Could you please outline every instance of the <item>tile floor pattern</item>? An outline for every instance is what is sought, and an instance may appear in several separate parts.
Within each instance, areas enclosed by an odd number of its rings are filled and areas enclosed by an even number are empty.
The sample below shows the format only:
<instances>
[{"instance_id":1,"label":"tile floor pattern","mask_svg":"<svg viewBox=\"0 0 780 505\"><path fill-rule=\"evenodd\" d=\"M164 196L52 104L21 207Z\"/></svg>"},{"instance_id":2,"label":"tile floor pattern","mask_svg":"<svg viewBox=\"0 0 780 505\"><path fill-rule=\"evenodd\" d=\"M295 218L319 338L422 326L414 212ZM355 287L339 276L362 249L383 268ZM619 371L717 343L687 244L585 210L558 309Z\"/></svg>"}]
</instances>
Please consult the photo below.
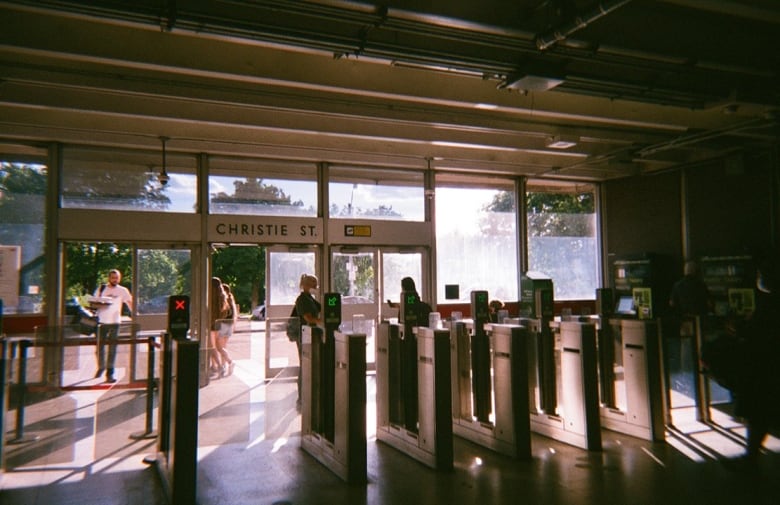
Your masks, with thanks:
<instances>
[{"instance_id":1,"label":"tile floor pattern","mask_svg":"<svg viewBox=\"0 0 780 505\"><path fill-rule=\"evenodd\" d=\"M533 434L531 461L514 460L455 437L454 471L440 473L375 440L374 377L367 377L368 484L348 485L300 448L300 417L295 409L296 389L294 378L267 380L257 370L263 361L251 348L239 353L241 340L236 340L237 365L232 376L212 381L199 391L197 503L201 505L326 505L333 504L410 505L414 504L481 505L516 503L554 505L673 505L780 504L780 440L772 438L756 472L744 473L727 470L718 459L742 453L745 428L725 414L715 413L716 427L695 422L688 407L673 410L674 424L665 442L648 442L603 429L603 451L589 452ZM144 438L146 422L146 391L130 388L127 368L118 368L119 383L108 387L92 377L92 364L69 372L68 383L80 386L59 394L41 393L27 403L22 440L17 444L13 407L6 416L5 472L0 477L0 505L154 505L166 503L157 470L142 460L155 453L156 439Z\"/></svg>"}]
</instances>

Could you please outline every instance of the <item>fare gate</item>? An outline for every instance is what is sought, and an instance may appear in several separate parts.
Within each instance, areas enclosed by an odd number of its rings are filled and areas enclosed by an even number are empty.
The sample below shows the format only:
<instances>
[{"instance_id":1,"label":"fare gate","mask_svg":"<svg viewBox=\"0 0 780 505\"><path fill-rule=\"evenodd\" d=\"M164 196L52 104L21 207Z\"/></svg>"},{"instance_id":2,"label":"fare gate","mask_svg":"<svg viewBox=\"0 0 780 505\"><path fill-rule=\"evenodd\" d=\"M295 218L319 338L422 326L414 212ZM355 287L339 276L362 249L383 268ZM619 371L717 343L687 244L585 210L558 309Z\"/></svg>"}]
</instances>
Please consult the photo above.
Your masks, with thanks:
<instances>
[{"instance_id":1,"label":"fare gate","mask_svg":"<svg viewBox=\"0 0 780 505\"><path fill-rule=\"evenodd\" d=\"M535 345L537 339L529 339L530 376L534 378L542 376L540 370L556 370L553 383L558 386L549 391L550 383L541 381L531 386L539 390L532 397L530 408L531 431L583 449L597 451L602 449L600 428L596 338L595 323L567 322L551 323L555 330L552 356L547 352L538 350ZM532 330L540 326L537 321Z\"/></svg>"},{"instance_id":2,"label":"fare gate","mask_svg":"<svg viewBox=\"0 0 780 505\"><path fill-rule=\"evenodd\" d=\"M530 335L527 329L519 325L486 324L484 328L489 339L488 358L488 379L487 390L494 403L490 408L492 415L486 420L481 419L477 412L489 401L478 396L485 393L472 387L474 371L473 346L470 341L474 333L472 321L459 321L451 323L452 412L454 434L511 457L531 458L530 432L527 341Z\"/></svg>"},{"instance_id":3,"label":"fare gate","mask_svg":"<svg viewBox=\"0 0 780 505\"><path fill-rule=\"evenodd\" d=\"M366 334L349 334L336 331L333 335L334 347L332 366L325 366L316 362L332 355L320 351L324 344L320 328L304 327L302 333L302 360L301 364L302 382L302 448L345 481L352 483L361 483L367 481L366 440ZM315 377L320 377L323 370L333 374L332 398L328 394L328 390L318 386ZM326 422L321 416L326 413L333 416L331 422ZM322 408L327 403L332 403L333 408Z\"/></svg>"},{"instance_id":4,"label":"fare gate","mask_svg":"<svg viewBox=\"0 0 780 505\"><path fill-rule=\"evenodd\" d=\"M430 467L442 470L448 470L453 468L452 409L450 381L449 330L436 330L423 327L415 327L404 334L398 324L383 322L379 327L376 343L376 369L377 439L391 446ZM411 395L402 385L403 379L402 375L411 369L416 370L416 387ZM411 354L402 350L413 344L416 353L414 362L408 363ZM416 421L410 418L409 411L417 413ZM414 402L410 409L408 402Z\"/></svg>"},{"instance_id":5,"label":"fare gate","mask_svg":"<svg viewBox=\"0 0 780 505\"><path fill-rule=\"evenodd\" d=\"M656 320L613 319L599 329L600 372L602 393L601 410L601 422L604 428L623 433L650 441L660 441L665 439L664 396L663 365L660 326Z\"/></svg>"}]
</instances>

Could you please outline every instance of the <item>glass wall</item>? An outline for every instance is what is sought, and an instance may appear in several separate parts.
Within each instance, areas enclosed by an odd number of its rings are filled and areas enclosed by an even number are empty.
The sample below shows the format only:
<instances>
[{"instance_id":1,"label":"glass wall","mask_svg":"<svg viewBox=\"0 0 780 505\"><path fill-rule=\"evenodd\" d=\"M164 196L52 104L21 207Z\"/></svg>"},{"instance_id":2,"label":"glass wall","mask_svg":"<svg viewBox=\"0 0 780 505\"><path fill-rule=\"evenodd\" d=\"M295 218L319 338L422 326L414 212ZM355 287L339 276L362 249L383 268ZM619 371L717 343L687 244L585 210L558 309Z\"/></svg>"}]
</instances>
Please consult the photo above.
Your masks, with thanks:
<instances>
[{"instance_id":1,"label":"glass wall","mask_svg":"<svg viewBox=\"0 0 780 505\"><path fill-rule=\"evenodd\" d=\"M330 178L328 187L330 207L328 215L332 218L357 218L423 222L425 217L424 182L423 172L377 169L338 167L330 167Z\"/></svg>"},{"instance_id":2,"label":"glass wall","mask_svg":"<svg viewBox=\"0 0 780 505\"><path fill-rule=\"evenodd\" d=\"M316 217L318 208L317 167L312 163L296 163L268 160L214 157L209 159L209 214L229 214L302 217Z\"/></svg>"},{"instance_id":3,"label":"glass wall","mask_svg":"<svg viewBox=\"0 0 780 505\"><path fill-rule=\"evenodd\" d=\"M528 182L526 189L528 240L528 254L529 270L542 273L553 280L555 300L595 300L595 290L599 286L600 270L596 207L596 188L589 184L533 180Z\"/></svg>"},{"instance_id":4,"label":"glass wall","mask_svg":"<svg viewBox=\"0 0 780 505\"><path fill-rule=\"evenodd\" d=\"M487 290L490 297L504 301L518 300L518 240L514 181L509 179L474 177L461 174L440 174L436 176L435 207L437 254L437 300L445 301L445 284L457 284L460 288L460 302L470 301L471 290Z\"/></svg>"},{"instance_id":5,"label":"glass wall","mask_svg":"<svg viewBox=\"0 0 780 505\"><path fill-rule=\"evenodd\" d=\"M80 208L102 210L197 213L197 186L196 165L197 159L193 156L167 154L163 168L162 152L144 151L129 151L118 149L67 147L63 152L62 190L60 194L61 208Z\"/></svg>"},{"instance_id":6,"label":"glass wall","mask_svg":"<svg viewBox=\"0 0 780 505\"><path fill-rule=\"evenodd\" d=\"M0 297L3 301L4 313L42 313L43 309L45 279L44 274L45 250L46 200L48 173L46 165L27 163L16 163L12 161L0 161Z\"/></svg>"}]
</instances>

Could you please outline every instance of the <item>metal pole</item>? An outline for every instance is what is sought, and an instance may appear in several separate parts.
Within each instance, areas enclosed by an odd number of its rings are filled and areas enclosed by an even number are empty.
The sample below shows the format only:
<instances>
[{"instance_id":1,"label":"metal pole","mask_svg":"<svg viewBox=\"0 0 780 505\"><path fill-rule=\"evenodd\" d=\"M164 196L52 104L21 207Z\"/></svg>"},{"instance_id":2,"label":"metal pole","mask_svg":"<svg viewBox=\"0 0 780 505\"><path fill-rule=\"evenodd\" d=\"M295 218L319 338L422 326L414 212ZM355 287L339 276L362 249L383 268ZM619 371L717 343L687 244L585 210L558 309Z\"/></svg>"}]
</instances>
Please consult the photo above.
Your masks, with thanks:
<instances>
[{"instance_id":1,"label":"metal pole","mask_svg":"<svg viewBox=\"0 0 780 505\"><path fill-rule=\"evenodd\" d=\"M131 434L129 438L136 439L148 439L157 437L157 433L153 432L152 426L154 385L155 383L154 373L155 359L154 355L155 347L155 336L151 335L148 338L147 376L146 395L145 431Z\"/></svg>"},{"instance_id":2,"label":"metal pole","mask_svg":"<svg viewBox=\"0 0 780 505\"><path fill-rule=\"evenodd\" d=\"M19 341L20 354L19 359L19 369L18 400L16 418L16 436L8 442L13 444L29 442L38 440L39 436L24 437L24 412L26 400L26 378L27 350L33 343L26 339Z\"/></svg>"},{"instance_id":3,"label":"metal pole","mask_svg":"<svg viewBox=\"0 0 780 505\"><path fill-rule=\"evenodd\" d=\"M709 407L710 401L709 386L709 382L702 372L700 364L701 356L701 351L703 342L701 328L701 317L697 315L694 319L693 360L693 367L696 391L697 416L697 420L704 423L712 423L711 415Z\"/></svg>"}]
</instances>

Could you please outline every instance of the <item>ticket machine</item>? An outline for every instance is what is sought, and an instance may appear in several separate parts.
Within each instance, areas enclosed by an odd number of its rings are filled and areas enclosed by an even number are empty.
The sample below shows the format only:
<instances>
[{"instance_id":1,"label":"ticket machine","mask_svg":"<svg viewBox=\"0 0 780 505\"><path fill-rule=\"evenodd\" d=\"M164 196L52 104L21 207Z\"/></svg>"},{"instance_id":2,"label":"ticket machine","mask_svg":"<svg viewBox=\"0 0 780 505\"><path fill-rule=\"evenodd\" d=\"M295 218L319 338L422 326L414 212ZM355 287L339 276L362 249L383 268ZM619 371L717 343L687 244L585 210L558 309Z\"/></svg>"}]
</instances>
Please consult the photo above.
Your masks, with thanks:
<instances>
[{"instance_id":1,"label":"ticket machine","mask_svg":"<svg viewBox=\"0 0 780 505\"><path fill-rule=\"evenodd\" d=\"M302 360L301 364L302 382L301 402L302 448L345 481L352 483L361 483L367 480L366 437L366 334L346 333L338 331L341 321L341 301L339 293L325 293L323 306L324 329L305 325L302 329Z\"/></svg>"}]
</instances>

